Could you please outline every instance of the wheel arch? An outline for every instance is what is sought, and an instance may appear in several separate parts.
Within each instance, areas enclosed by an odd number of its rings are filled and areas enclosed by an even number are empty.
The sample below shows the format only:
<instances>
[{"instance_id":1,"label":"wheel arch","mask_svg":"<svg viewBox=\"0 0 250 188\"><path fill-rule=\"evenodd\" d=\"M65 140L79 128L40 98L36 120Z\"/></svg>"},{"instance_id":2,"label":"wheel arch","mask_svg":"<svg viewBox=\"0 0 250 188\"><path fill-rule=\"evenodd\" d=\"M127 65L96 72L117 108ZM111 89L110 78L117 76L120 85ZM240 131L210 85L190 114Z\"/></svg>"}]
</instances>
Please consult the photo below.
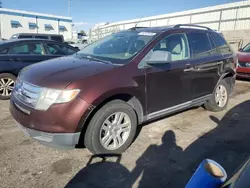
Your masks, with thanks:
<instances>
[{"instance_id":1,"label":"wheel arch","mask_svg":"<svg viewBox=\"0 0 250 188\"><path fill-rule=\"evenodd\" d=\"M232 94L235 83L235 78L236 74L234 70L230 69L226 70L226 72L222 74L217 84L218 86L218 84L221 80L225 79L228 84L230 88L230 93L229 91L230 96Z\"/></svg>"},{"instance_id":2,"label":"wheel arch","mask_svg":"<svg viewBox=\"0 0 250 188\"><path fill-rule=\"evenodd\" d=\"M101 96L93 102L92 111L91 109L89 113L86 117L86 115L83 115L83 116L79 123L78 128L81 132L81 135L79 141L79 147L82 147L84 144L84 139L87 128L89 123L97 111L106 104L111 101L116 100L118 99L123 101L130 105L134 110L136 114L137 118L138 124L141 124L143 121L144 113L142 104L139 99L135 96L128 92L124 92L120 93L117 93L104 98L105 97Z\"/></svg>"}]
</instances>

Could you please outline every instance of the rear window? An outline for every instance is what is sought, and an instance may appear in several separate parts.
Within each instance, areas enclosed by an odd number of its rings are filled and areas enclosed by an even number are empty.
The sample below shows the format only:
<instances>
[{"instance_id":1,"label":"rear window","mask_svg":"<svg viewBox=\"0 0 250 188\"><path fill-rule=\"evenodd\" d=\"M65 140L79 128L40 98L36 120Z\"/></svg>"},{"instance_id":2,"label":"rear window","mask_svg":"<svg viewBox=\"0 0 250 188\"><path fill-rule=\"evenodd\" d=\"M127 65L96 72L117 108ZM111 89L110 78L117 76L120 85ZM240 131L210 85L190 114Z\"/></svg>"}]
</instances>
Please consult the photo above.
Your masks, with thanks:
<instances>
[{"instance_id":1,"label":"rear window","mask_svg":"<svg viewBox=\"0 0 250 188\"><path fill-rule=\"evenodd\" d=\"M213 47L212 46L209 38L207 34L206 33L192 32L194 33L190 33L186 34L188 35L189 42L192 48L193 52L193 56L196 57L203 57L211 55L214 51Z\"/></svg>"},{"instance_id":2,"label":"rear window","mask_svg":"<svg viewBox=\"0 0 250 188\"><path fill-rule=\"evenodd\" d=\"M223 36L219 34L214 32L215 33L211 33L212 36L215 42L218 47L219 51L223 54L227 54L232 52L231 48L230 47L227 43L226 40L222 37Z\"/></svg>"},{"instance_id":3,"label":"rear window","mask_svg":"<svg viewBox=\"0 0 250 188\"><path fill-rule=\"evenodd\" d=\"M17 45L12 48L10 52L10 54L26 54L39 55L43 55L44 53L42 47L43 46L39 43L31 43L29 44L25 44Z\"/></svg>"}]
</instances>

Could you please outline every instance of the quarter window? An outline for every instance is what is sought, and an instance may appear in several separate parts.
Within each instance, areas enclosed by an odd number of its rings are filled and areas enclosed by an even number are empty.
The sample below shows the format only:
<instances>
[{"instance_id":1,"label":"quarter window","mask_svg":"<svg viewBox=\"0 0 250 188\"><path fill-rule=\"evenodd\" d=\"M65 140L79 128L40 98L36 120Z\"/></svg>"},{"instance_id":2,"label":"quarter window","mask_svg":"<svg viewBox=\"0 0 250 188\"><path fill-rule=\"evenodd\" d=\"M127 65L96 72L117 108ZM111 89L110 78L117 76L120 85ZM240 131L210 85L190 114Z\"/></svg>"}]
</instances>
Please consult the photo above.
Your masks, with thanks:
<instances>
[{"instance_id":1,"label":"quarter window","mask_svg":"<svg viewBox=\"0 0 250 188\"><path fill-rule=\"evenodd\" d=\"M10 54L28 54L39 55L43 55L44 53L42 47L42 45L38 43L29 43L31 44L26 44L18 45L12 48L10 52Z\"/></svg>"},{"instance_id":2,"label":"quarter window","mask_svg":"<svg viewBox=\"0 0 250 188\"><path fill-rule=\"evenodd\" d=\"M232 51L226 41L220 34L216 33L212 33L212 35L216 44L217 45L220 52L220 53L225 54L231 53Z\"/></svg>"},{"instance_id":3,"label":"quarter window","mask_svg":"<svg viewBox=\"0 0 250 188\"><path fill-rule=\"evenodd\" d=\"M215 53L213 52L216 52L216 49L213 49L209 38L207 34L205 33L194 32L192 33L188 33L188 37L190 45L192 46L193 52L193 56L196 57L204 57L209 56Z\"/></svg>"}]
</instances>

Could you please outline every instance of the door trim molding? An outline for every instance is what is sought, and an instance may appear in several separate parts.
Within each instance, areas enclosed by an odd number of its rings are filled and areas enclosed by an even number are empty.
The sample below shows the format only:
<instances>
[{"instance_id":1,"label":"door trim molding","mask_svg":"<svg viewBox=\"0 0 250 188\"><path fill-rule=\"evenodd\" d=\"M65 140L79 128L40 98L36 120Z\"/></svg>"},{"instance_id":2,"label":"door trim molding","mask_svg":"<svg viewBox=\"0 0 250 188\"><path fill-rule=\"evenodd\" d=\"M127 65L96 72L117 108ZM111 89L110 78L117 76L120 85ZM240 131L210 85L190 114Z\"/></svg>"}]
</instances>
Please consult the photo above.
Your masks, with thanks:
<instances>
[{"instance_id":1,"label":"door trim molding","mask_svg":"<svg viewBox=\"0 0 250 188\"><path fill-rule=\"evenodd\" d=\"M156 118L162 116L170 114L184 109L189 108L193 106L196 106L201 105L205 102L211 98L212 94L209 94L195 99L187 102L176 105L171 107L154 112L149 114L144 117L145 121Z\"/></svg>"}]
</instances>

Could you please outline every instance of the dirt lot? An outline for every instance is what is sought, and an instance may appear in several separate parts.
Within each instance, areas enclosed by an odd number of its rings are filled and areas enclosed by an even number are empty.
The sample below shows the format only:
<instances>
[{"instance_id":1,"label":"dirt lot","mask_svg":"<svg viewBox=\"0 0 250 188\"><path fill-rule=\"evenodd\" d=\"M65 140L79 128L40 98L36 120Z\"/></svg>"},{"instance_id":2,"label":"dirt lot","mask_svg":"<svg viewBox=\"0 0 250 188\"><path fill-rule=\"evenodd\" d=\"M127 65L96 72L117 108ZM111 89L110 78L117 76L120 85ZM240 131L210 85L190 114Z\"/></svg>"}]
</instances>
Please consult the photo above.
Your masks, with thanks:
<instances>
[{"instance_id":1,"label":"dirt lot","mask_svg":"<svg viewBox=\"0 0 250 188\"><path fill-rule=\"evenodd\" d=\"M229 175L249 156L250 150L250 82L242 81L238 81L233 95L226 111L215 113L206 111L202 108L192 109L146 125L142 127L137 138L129 149L121 156L107 158L106 162L102 163L100 158L91 158L91 154L85 149L79 150L57 150L45 147L25 136L16 126L8 111L8 101L0 101L0 187L22 188L33 187L40 188L44 187L48 188L63 187L100 187L183 187L199 163L205 158L212 158L224 166Z\"/></svg>"}]
</instances>

